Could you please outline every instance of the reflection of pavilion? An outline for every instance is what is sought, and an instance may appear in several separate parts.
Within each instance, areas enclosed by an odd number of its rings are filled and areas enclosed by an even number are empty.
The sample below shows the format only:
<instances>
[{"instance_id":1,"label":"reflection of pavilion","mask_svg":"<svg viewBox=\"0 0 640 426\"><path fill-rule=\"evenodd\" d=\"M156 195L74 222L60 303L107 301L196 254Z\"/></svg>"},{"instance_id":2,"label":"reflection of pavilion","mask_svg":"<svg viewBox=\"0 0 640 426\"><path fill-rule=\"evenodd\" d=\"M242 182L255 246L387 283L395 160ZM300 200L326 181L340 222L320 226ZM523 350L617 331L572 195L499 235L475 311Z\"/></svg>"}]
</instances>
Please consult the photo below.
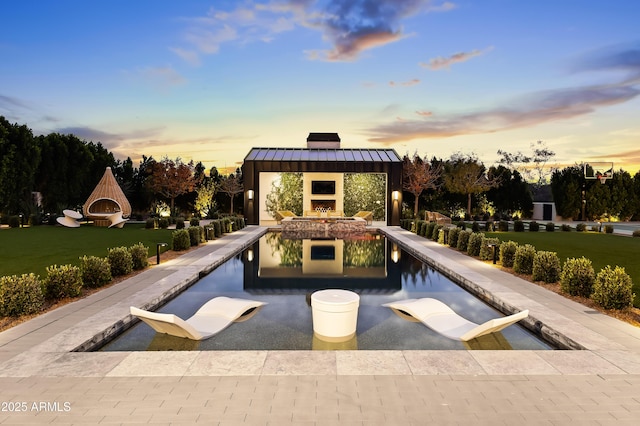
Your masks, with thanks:
<instances>
[{"instance_id":1,"label":"reflection of pavilion","mask_svg":"<svg viewBox=\"0 0 640 426\"><path fill-rule=\"evenodd\" d=\"M369 293L391 293L401 289L400 267L392 260L393 254L389 243L382 238L366 245L360 245L363 241L354 241L335 239L325 239L283 240L279 241L277 250L264 238L257 241L251 249L251 253L244 265L244 289L250 293L293 292L298 288L306 292L313 289L334 288L352 289Z\"/></svg>"}]
</instances>

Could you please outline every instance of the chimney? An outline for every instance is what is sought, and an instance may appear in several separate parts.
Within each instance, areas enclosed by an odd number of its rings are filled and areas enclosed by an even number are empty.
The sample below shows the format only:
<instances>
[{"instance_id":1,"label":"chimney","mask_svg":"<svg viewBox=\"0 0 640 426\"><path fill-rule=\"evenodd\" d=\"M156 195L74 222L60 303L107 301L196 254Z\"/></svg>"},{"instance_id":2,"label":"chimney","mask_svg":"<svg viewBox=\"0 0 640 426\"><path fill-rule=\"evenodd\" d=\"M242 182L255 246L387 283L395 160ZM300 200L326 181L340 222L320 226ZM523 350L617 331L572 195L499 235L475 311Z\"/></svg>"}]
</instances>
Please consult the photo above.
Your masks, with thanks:
<instances>
[{"instance_id":1,"label":"chimney","mask_svg":"<svg viewBox=\"0 0 640 426\"><path fill-rule=\"evenodd\" d=\"M312 149L340 149L340 136L336 133L309 133L309 135L307 138L307 148Z\"/></svg>"}]
</instances>

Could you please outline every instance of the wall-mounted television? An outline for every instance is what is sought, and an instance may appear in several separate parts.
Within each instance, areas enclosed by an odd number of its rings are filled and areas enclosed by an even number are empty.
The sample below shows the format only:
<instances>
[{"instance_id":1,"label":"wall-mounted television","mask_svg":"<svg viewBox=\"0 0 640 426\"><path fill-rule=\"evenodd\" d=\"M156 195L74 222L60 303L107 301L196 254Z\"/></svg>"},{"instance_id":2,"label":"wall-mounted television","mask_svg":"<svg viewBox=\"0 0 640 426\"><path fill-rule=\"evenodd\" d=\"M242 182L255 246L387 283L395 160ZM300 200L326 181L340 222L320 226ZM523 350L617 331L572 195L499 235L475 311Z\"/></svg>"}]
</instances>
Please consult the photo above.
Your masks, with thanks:
<instances>
[{"instance_id":1,"label":"wall-mounted television","mask_svg":"<svg viewBox=\"0 0 640 426\"><path fill-rule=\"evenodd\" d=\"M326 195L335 194L335 181L311 181L311 190L312 194Z\"/></svg>"}]
</instances>

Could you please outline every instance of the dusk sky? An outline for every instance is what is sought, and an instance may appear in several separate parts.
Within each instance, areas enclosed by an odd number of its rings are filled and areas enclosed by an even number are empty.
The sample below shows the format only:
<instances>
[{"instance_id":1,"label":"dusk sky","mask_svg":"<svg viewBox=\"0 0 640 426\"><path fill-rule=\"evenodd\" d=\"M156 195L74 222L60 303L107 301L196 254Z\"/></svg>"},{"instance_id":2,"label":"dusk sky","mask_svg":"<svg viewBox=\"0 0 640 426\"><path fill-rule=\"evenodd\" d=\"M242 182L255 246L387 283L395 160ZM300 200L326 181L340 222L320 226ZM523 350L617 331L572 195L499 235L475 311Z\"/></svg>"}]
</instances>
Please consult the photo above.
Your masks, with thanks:
<instances>
[{"instance_id":1,"label":"dusk sky","mask_svg":"<svg viewBox=\"0 0 640 426\"><path fill-rule=\"evenodd\" d=\"M100 142L120 159L131 157L136 167L142 155L201 161L208 167L238 167L251 147L304 147L308 132L338 132L344 148L394 148L400 155L413 152L445 159L456 153L475 154L489 167L497 162L497 150L531 153L530 145L541 139L556 155L551 162L561 167L587 161L611 161L633 175L640 167L640 0L384 0L144 1L15 0L3 2L0 30L0 115L31 128L35 134L72 133L88 141Z\"/></svg>"}]
</instances>

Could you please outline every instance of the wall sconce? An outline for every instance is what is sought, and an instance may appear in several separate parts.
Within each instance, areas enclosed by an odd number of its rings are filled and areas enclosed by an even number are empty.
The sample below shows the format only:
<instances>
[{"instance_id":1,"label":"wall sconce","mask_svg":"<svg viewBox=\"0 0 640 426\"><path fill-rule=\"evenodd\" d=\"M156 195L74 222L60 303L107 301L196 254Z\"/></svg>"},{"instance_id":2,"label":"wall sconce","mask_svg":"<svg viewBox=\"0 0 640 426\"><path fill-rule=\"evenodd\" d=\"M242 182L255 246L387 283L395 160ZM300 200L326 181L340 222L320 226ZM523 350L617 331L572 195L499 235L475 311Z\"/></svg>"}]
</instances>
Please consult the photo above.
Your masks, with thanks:
<instances>
[{"instance_id":1,"label":"wall sconce","mask_svg":"<svg viewBox=\"0 0 640 426\"><path fill-rule=\"evenodd\" d=\"M253 200L254 198L254 191L252 190L248 190L247 192L247 196L248 200Z\"/></svg>"},{"instance_id":2,"label":"wall sconce","mask_svg":"<svg viewBox=\"0 0 640 426\"><path fill-rule=\"evenodd\" d=\"M398 201L400 196L400 191L396 191L398 190L392 192L392 198L394 201Z\"/></svg>"}]
</instances>

